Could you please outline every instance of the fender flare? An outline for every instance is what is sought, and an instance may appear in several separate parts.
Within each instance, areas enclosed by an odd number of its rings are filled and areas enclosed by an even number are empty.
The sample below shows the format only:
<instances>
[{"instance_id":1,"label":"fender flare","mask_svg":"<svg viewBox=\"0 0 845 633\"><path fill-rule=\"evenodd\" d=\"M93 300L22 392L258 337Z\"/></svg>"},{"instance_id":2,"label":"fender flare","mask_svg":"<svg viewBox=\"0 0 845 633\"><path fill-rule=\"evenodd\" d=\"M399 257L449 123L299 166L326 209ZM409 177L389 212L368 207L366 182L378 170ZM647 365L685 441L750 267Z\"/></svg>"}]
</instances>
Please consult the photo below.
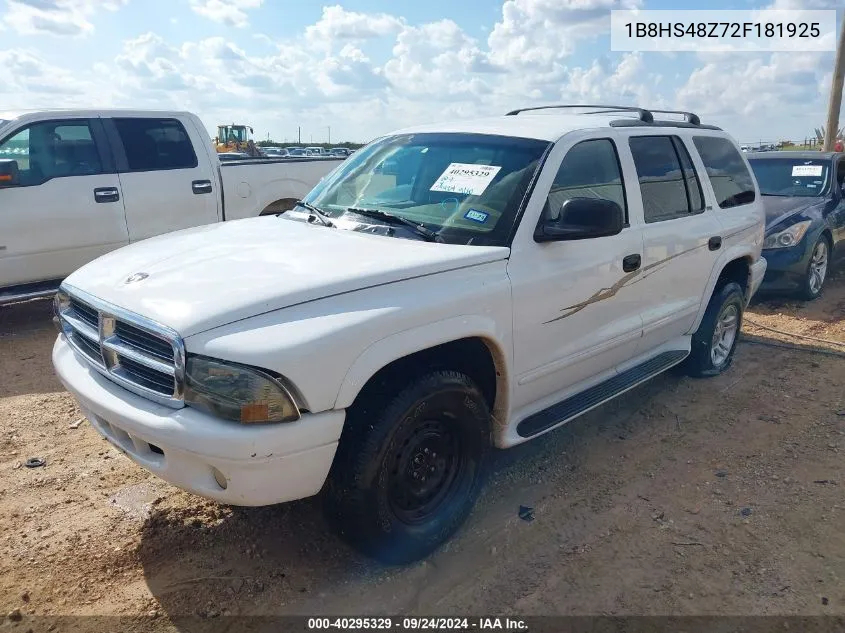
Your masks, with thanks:
<instances>
[{"instance_id":1,"label":"fender flare","mask_svg":"<svg viewBox=\"0 0 845 633\"><path fill-rule=\"evenodd\" d=\"M476 337L481 339L487 344L496 367L497 379L497 390L496 403L493 414L495 420L504 420L509 406L508 357L501 343L502 338L494 320L478 315L464 315L443 320L402 331L374 342L360 354L350 366L342 382L333 409L343 409L351 406L361 389L377 372L392 362L424 350L461 339Z\"/></svg>"},{"instance_id":2,"label":"fender flare","mask_svg":"<svg viewBox=\"0 0 845 633\"><path fill-rule=\"evenodd\" d=\"M696 318L690 330L690 334L696 332L702 320L718 280L726 266L732 261L740 259L746 259L750 268L754 256L753 252L744 244L740 244L722 253L711 271L711 275L705 288ZM745 289L747 291L748 283L747 281Z\"/></svg>"}]
</instances>

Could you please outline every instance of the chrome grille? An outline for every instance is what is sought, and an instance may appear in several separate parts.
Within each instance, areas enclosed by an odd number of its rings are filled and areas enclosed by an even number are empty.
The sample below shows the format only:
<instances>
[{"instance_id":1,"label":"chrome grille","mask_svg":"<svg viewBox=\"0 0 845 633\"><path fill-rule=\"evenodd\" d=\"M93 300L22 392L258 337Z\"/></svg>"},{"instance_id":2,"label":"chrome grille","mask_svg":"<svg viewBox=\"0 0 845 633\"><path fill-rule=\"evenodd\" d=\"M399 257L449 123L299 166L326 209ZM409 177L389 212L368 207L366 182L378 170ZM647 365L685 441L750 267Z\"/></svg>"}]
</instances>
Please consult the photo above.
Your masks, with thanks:
<instances>
[{"instance_id":1,"label":"chrome grille","mask_svg":"<svg viewBox=\"0 0 845 633\"><path fill-rule=\"evenodd\" d=\"M172 407L183 407L185 353L181 338L171 329L107 303L69 286L63 285L56 299L56 310L62 332L71 346L83 356L101 373L118 384L139 395Z\"/></svg>"},{"instance_id":2,"label":"chrome grille","mask_svg":"<svg viewBox=\"0 0 845 633\"><path fill-rule=\"evenodd\" d=\"M115 334L120 340L128 345L144 352L166 362L172 363L174 360L174 351L172 346L168 341L155 337L151 337L148 333L125 322L117 322L115 328Z\"/></svg>"}]
</instances>

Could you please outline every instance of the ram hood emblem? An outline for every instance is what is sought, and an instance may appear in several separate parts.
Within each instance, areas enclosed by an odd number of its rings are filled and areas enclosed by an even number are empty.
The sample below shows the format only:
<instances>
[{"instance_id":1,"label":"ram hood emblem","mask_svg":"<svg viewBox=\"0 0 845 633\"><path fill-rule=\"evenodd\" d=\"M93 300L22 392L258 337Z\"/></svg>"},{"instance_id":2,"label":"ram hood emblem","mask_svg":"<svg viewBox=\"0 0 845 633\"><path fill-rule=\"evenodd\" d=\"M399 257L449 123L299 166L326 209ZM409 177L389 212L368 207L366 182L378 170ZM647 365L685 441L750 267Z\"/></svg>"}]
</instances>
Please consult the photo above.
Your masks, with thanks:
<instances>
[{"instance_id":1,"label":"ram hood emblem","mask_svg":"<svg viewBox=\"0 0 845 633\"><path fill-rule=\"evenodd\" d=\"M149 274L145 272L139 272L131 275L125 280L124 284L129 284L141 281L149 277Z\"/></svg>"}]
</instances>

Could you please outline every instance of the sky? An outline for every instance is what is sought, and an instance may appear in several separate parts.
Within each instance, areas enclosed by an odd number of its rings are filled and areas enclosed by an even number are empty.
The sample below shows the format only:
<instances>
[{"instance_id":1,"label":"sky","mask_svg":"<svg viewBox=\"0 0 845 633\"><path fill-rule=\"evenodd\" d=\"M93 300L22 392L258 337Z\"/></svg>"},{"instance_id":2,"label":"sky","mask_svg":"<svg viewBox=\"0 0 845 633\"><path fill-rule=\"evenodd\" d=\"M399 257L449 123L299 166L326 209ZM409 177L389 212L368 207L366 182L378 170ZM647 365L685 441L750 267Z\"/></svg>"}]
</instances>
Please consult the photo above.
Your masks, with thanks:
<instances>
[{"instance_id":1,"label":"sky","mask_svg":"<svg viewBox=\"0 0 845 633\"><path fill-rule=\"evenodd\" d=\"M190 110L198 114L212 134L219 123L251 124L258 138L294 142L300 129L302 142L366 141L404 126L503 113L517 107L550 103L611 103L695 111L705 122L720 125L741 142L801 140L825 123L834 53L710 53L610 52L610 9L744 9L767 8L820 9L841 8L842 0L459 0L83 0L0 0L0 110L58 107L122 107Z\"/></svg>"}]
</instances>

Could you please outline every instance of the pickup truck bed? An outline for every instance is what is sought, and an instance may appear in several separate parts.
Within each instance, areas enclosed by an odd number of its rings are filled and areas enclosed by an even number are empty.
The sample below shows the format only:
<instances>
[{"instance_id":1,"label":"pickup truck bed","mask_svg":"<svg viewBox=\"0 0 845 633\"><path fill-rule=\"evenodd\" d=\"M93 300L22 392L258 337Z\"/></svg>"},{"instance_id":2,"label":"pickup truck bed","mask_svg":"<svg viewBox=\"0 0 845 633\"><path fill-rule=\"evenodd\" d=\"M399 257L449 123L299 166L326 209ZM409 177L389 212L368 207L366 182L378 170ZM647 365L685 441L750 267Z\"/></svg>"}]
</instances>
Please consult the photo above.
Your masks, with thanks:
<instances>
[{"instance_id":1,"label":"pickup truck bed","mask_svg":"<svg viewBox=\"0 0 845 633\"><path fill-rule=\"evenodd\" d=\"M52 294L65 276L101 255L134 242L181 229L287 210L314 187L324 176L343 161L343 157L250 159L222 164L200 119L188 112L60 110L0 115L0 209L5 210L0 216L0 304Z\"/></svg>"}]
</instances>

